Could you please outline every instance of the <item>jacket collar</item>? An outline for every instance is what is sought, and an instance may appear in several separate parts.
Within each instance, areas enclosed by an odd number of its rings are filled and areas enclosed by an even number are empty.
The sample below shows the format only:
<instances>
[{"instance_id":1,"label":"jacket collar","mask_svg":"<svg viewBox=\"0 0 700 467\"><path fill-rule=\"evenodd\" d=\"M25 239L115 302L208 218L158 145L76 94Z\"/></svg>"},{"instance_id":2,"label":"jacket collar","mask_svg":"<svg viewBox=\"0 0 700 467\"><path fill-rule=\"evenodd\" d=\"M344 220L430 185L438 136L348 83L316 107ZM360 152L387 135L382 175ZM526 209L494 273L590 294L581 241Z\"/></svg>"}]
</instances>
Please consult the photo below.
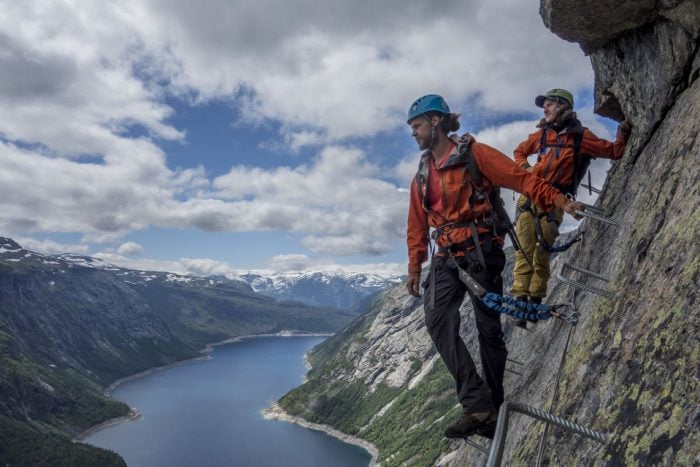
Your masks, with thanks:
<instances>
[{"instance_id":1,"label":"jacket collar","mask_svg":"<svg viewBox=\"0 0 700 467\"><path fill-rule=\"evenodd\" d=\"M468 151L459 152L462 146L459 142L457 135L450 135L449 138L454 144L454 145L444 164L438 168L441 169L459 165L463 165L466 163L469 156ZM421 153L420 166L423 167L423 166L427 167L429 160L433 152L429 149Z\"/></svg>"}]
</instances>

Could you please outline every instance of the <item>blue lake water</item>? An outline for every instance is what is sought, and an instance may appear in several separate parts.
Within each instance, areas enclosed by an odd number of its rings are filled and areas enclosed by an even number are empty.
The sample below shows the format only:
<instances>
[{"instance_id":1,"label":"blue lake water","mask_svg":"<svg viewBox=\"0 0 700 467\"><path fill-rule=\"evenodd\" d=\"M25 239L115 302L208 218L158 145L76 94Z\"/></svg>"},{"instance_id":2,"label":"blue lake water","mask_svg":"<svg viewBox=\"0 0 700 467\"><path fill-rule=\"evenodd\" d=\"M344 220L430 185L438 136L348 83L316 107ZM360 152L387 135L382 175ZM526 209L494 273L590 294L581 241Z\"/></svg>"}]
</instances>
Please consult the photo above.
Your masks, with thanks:
<instances>
[{"instance_id":1,"label":"blue lake water","mask_svg":"<svg viewBox=\"0 0 700 467\"><path fill-rule=\"evenodd\" d=\"M303 355L325 338L321 337L260 337L216 347L210 360L192 361L123 383L112 394L114 398L124 401L141 412L142 419L112 426L91 435L84 442L115 451L121 455L130 467L189 466L336 466L346 467L368 466L370 454L361 448L344 443L323 433L285 422L264 419L260 411L302 382L306 369L303 362Z\"/></svg>"}]
</instances>

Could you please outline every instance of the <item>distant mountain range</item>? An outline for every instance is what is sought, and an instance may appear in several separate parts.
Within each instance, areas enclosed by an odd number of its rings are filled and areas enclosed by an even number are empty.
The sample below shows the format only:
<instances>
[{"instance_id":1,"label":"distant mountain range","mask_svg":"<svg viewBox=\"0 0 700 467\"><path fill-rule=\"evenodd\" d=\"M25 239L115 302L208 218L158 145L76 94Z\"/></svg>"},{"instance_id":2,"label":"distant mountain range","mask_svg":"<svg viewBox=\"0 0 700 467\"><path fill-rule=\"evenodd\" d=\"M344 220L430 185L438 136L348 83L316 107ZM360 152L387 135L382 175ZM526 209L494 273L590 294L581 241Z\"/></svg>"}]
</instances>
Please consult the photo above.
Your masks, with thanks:
<instances>
[{"instance_id":1,"label":"distant mountain range","mask_svg":"<svg viewBox=\"0 0 700 467\"><path fill-rule=\"evenodd\" d=\"M381 276L377 274L333 272L325 271L311 271L309 272L290 272L265 275L254 273L243 274L229 277L233 279L241 280L250 285L254 291L270 296L279 300L293 300L312 305L337 307L335 308L353 309L378 292L384 290L402 280L401 276Z\"/></svg>"},{"instance_id":2,"label":"distant mountain range","mask_svg":"<svg viewBox=\"0 0 700 467\"><path fill-rule=\"evenodd\" d=\"M279 301L257 292L242 280L185 276L164 272L139 271L117 267L92 257L70 254L46 255L26 250L10 238L0 238L0 465L123 465L123 461L115 454L73 441L69 438L100 422L130 413L128 406L104 396L103 389L121 378L199 355L206 344L244 335L294 332L333 333L358 316L355 312L328 307L310 306L298 301Z\"/></svg>"}]
</instances>

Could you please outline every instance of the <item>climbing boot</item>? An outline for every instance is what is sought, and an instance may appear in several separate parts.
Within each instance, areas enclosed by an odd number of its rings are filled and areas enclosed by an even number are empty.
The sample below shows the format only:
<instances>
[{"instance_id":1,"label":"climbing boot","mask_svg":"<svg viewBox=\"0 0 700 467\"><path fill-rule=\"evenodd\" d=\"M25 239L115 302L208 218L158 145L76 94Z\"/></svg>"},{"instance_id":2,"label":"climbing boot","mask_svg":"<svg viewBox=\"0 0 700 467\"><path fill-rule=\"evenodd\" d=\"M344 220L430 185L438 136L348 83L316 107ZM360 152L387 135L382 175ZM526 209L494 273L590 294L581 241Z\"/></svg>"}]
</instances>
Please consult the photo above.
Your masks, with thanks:
<instances>
[{"instance_id":1,"label":"climbing boot","mask_svg":"<svg viewBox=\"0 0 700 467\"><path fill-rule=\"evenodd\" d=\"M446 428L444 436L448 438L464 438L476 434L485 435L482 433L489 434L493 437L497 420L497 415L495 411L487 412L465 413L456 422Z\"/></svg>"},{"instance_id":2,"label":"climbing boot","mask_svg":"<svg viewBox=\"0 0 700 467\"><path fill-rule=\"evenodd\" d=\"M486 425L476 430L475 434L484 437L488 439L493 439L495 435L496 427L497 423L493 422Z\"/></svg>"},{"instance_id":3,"label":"climbing boot","mask_svg":"<svg viewBox=\"0 0 700 467\"><path fill-rule=\"evenodd\" d=\"M523 329L527 329L527 320L519 318L511 317L510 316L510 320L513 326L518 327ZM526 302L528 301L528 296L519 296L515 298L516 300ZM527 312L527 310L520 307L516 307L517 311Z\"/></svg>"}]
</instances>

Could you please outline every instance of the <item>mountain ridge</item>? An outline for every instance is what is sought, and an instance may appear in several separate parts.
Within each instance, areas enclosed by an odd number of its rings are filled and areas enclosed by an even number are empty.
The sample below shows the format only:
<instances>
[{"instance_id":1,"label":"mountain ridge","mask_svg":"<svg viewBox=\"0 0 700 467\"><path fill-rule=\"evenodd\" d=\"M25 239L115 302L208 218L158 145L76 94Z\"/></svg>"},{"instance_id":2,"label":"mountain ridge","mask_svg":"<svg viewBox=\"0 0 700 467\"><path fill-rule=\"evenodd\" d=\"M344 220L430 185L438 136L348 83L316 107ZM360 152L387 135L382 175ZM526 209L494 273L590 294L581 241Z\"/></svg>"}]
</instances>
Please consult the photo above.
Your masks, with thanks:
<instances>
[{"instance_id":1,"label":"mountain ridge","mask_svg":"<svg viewBox=\"0 0 700 467\"><path fill-rule=\"evenodd\" d=\"M116 380L157 367L200 356L206 344L242 336L283 332L332 333L356 316L353 312L326 307L314 307L295 302L280 302L255 292L243 282L119 268L82 255L46 255L26 250L10 239L0 238L0 460L10 464L36 464L70 459L74 465L89 463L86 459L102 459L104 465L122 465L119 457L89 446L71 443L70 438L103 421L127 415L130 407L104 396L103 389Z\"/></svg>"},{"instance_id":2,"label":"mountain ridge","mask_svg":"<svg viewBox=\"0 0 700 467\"><path fill-rule=\"evenodd\" d=\"M345 272L321 270L298 271L267 274L249 273L230 275L226 277L244 281L255 291L273 297L279 300L295 300L309 305L328 306L347 309L353 309L364 300L378 292L402 280L402 276L354 272Z\"/></svg>"}]
</instances>

